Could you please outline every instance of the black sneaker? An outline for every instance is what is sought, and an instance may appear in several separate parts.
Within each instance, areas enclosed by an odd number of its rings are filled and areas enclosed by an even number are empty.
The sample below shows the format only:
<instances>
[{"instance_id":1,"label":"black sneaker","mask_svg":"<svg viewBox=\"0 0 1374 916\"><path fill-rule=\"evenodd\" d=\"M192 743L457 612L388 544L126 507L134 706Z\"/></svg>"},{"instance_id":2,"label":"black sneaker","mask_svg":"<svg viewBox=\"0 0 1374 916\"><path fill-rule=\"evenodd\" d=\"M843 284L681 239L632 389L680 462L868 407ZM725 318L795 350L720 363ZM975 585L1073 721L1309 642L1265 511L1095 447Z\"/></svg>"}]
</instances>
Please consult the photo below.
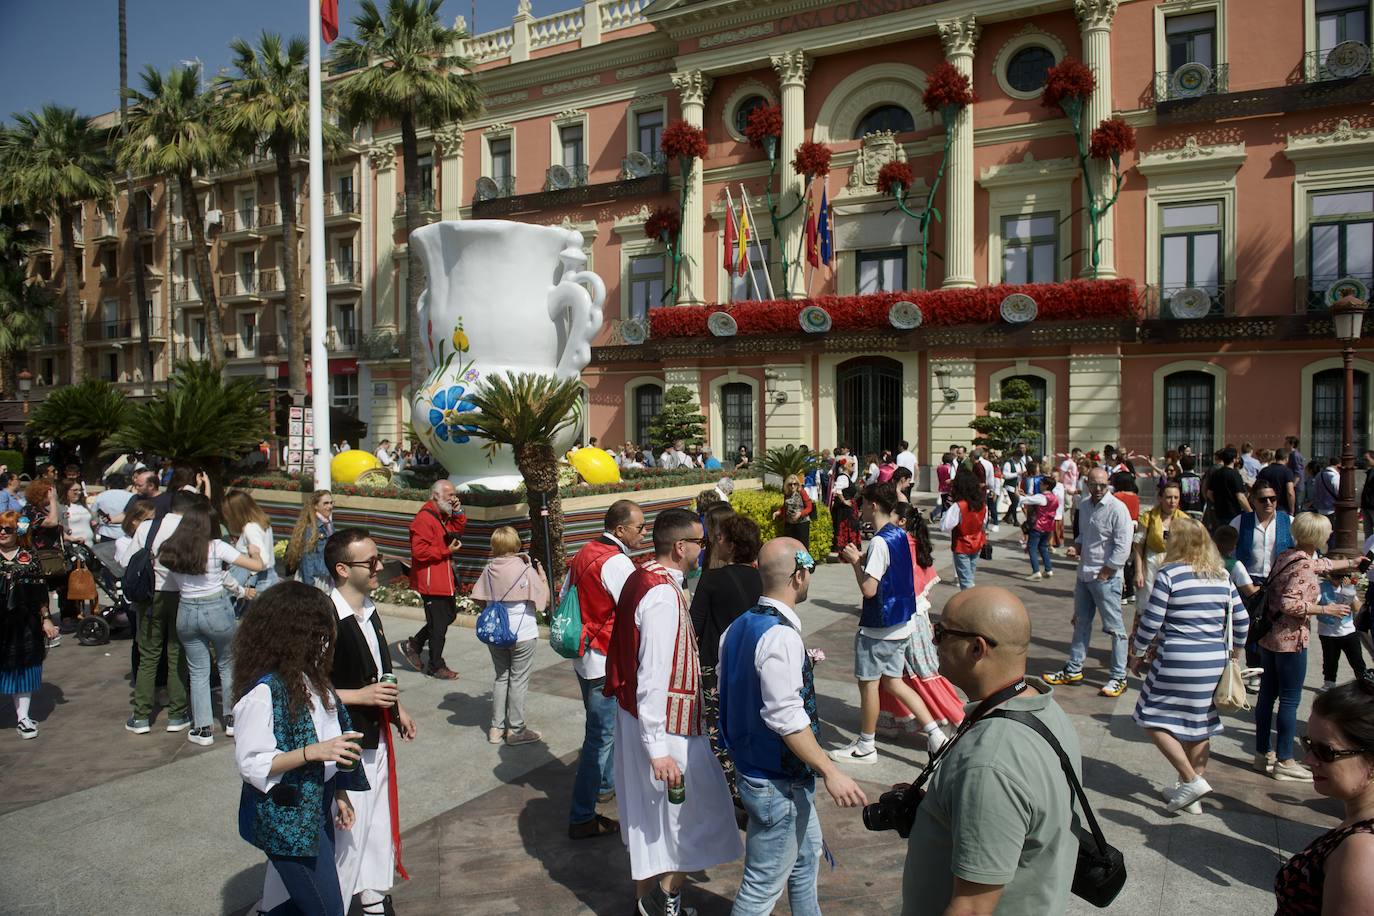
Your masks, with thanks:
<instances>
[{"instance_id":1,"label":"black sneaker","mask_svg":"<svg viewBox=\"0 0 1374 916\"><path fill-rule=\"evenodd\" d=\"M205 727L193 728L188 732L188 740L191 742L201 746L211 746L213 743L212 727L206 725Z\"/></svg>"},{"instance_id":2,"label":"black sneaker","mask_svg":"<svg viewBox=\"0 0 1374 916\"><path fill-rule=\"evenodd\" d=\"M231 713L222 717L222 721L226 736L232 737L234 734L234 717Z\"/></svg>"},{"instance_id":3,"label":"black sneaker","mask_svg":"<svg viewBox=\"0 0 1374 916\"><path fill-rule=\"evenodd\" d=\"M682 907L681 894L669 895L663 891L660 885L655 883L647 896L639 899L637 903L637 911L640 916L695 916L695 910Z\"/></svg>"}]
</instances>

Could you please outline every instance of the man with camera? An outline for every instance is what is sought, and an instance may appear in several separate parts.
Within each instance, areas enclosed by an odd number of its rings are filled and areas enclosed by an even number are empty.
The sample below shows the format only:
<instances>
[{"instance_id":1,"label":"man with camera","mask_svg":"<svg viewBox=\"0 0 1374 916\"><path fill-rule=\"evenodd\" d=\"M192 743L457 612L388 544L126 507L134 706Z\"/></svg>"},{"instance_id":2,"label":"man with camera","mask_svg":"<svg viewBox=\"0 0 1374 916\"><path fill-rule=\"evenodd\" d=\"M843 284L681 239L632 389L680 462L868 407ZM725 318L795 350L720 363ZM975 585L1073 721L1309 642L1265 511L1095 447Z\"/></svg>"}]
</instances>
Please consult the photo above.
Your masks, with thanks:
<instances>
[{"instance_id":1,"label":"man with camera","mask_svg":"<svg viewBox=\"0 0 1374 916\"><path fill-rule=\"evenodd\" d=\"M898 787L864 810L865 825L872 829L911 830L903 882L903 916L994 913L1037 915L1065 913L1080 845L1073 829L1074 795L1056 750L1034 727L998 714L1027 714L1046 728L1066 754L1081 780L1080 744L1071 722L1052 697L1052 687L1039 679L1026 677L1026 657L1032 628L1025 608L1013 594L1001 588L977 587L953 596L933 630L942 674L963 691L970 701L968 717L942 754L938 754L916 787Z\"/></svg>"},{"instance_id":2,"label":"man with camera","mask_svg":"<svg viewBox=\"0 0 1374 916\"><path fill-rule=\"evenodd\" d=\"M818 725L811 662L805 648L794 607L806 599L815 562L801 542L790 538L775 538L763 546L758 561L763 590L758 604L732 623L722 637L719 668L721 741L733 754L740 797L749 819L743 880L734 902L732 916L769 916L786 886L792 913L819 913L815 880L822 853L821 827L815 805L815 775L820 774L832 799L842 808L866 804L864 792L829 759L817 742Z\"/></svg>"},{"instance_id":3,"label":"man with camera","mask_svg":"<svg viewBox=\"0 0 1374 916\"><path fill-rule=\"evenodd\" d=\"M411 665L433 677L448 680L456 679L459 675L447 666L443 657L447 629L456 617L456 583L452 563L461 547L460 537L467 523L455 486L445 478L433 483L430 500L417 512L409 527L411 558L410 585L422 596L426 623L412 638L401 642L401 652ZM429 664L427 668L421 666L421 654L427 641L429 645Z\"/></svg>"}]
</instances>

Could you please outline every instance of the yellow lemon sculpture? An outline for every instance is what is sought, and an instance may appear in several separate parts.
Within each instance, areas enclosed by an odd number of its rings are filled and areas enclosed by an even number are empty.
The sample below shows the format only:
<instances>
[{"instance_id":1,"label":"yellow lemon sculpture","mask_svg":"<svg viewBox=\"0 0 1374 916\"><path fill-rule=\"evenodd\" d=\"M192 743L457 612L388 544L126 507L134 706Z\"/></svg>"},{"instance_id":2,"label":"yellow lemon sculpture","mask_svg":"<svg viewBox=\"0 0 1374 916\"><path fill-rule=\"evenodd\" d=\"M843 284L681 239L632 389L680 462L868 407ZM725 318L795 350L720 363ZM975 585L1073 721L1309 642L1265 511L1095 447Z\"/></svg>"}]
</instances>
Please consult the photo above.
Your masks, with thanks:
<instances>
[{"instance_id":1,"label":"yellow lemon sculpture","mask_svg":"<svg viewBox=\"0 0 1374 916\"><path fill-rule=\"evenodd\" d=\"M381 461L373 454L364 450L352 449L335 455L332 459L330 466L332 479L336 482L343 484L354 484L359 476L369 470L381 467Z\"/></svg>"},{"instance_id":2,"label":"yellow lemon sculpture","mask_svg":"<svg viewBox=\"0 0 1374 916\"><path fill-rule=\"evenodd\" d=\"M588 484L618 483L621 479L619 469L614 458L603 449L592 447L584 447L570 453L568 459L570 463Z\"/></svg>"}]
</instances>

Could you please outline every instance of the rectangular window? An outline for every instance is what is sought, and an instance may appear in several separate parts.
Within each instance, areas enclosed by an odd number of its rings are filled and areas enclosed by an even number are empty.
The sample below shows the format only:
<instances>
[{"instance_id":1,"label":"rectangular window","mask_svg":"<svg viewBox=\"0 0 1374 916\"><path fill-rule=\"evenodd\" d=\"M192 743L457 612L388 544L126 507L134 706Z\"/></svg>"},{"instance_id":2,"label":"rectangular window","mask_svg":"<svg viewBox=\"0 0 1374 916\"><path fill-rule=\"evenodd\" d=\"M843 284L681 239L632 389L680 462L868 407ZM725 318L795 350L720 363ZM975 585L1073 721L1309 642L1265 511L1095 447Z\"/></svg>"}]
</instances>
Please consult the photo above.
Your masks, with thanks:
<instances>
[{"instance_id":1,"label":"rectangular window","mask_svg":"<svg viewBox=\"0 0 1374 916\"><path fill-rule=\"evenodd\" d=\"M500 185L508 181L512 173L511 150L511 141L509 137L489 139L488 143L491 166L490 177Z\"/></svg>"},{"instance_id":2,"label":"rectangular window","mask_svg":"<svg viewBox=\"0 0 1374 916\"><path fill-rule=\"evenodd\" d=\"M1353 2L1349 0L1316 0L1316 42L1319 56L1324 60L1327 53L1338 44L1347 41L1358 41L1367 45L1370 39L1369 26L1369 2Z\"/></svg>"},{"instance_id":3,"label":"rectangular window","mask_svg":"<svg viewBox=\"0 0 1374 916\"><path fill-rule=\"evenodd\" d=\"M114 212L108 208L101 206L98 210L98 234L104 236L116 236L116 229Z\"/></svg>"},{"instance_id":4,"label":"rectangular window","mask_svg":"<svg viewBox=\"0 0 1374 916\"><path fill-rule=\"evenodd\" d=\"M136 198L138 204L137 215L137 229L142 230L152 230L154 223L154 212L152 196L148 191L144 190L139 192Z\"/></svg>"},{"instance_id":5,"label":"rectangular window","mask_svg":"<svg viewBox=\"0 0 1374 916\"><path fill-rule=\"evenodd\" d=\"M1366 188L1311 194L1309 228L1309 308L1324 308L1326 304L1326 291L1338 278L1355 277L1369 284L1374 283L1374 191Z\"/></svg>"},{"instance_id":6,"label":"rectangular window","mask_svg":"<svg viewBox=\"0 0 1374 916\"><path fill-rule=\"evenodd\" d=\"M1331 369L1315 373L1312 382L1312 437L1310 457L1326 459L1338 463L1343 445L1345 386L1344 370ZM1359 456L1369 447L1367 402L1369 375L1360 371L1354 371L1353 401L1355 452Z\"/></svg>"},{"instance_id":7,"label":"rectangular window","mask_svg":"<svg viewBox=\"0 0 1374 916\"><path fill-rule=\"evenodd\" d=\"M238 198L238 221L240 230L256 227L256 196L252 193L241 193Z\"/></svg>"},{"instance_id":8,"label":"rectangular window","mask_svg":"<svg viewBox=\"0 0 1374 916\"><path fill-rule=\"evenodd\" d=\"M906 259L905 248L871 251L858 251L857 256L857 292L861 294L897 291L906 289Z\"/></svg>"},{"instance_id":9,"label":"rectangular window","mask_svg":"<svg viewBox=\"0 0 1374 916\"><path fill-rule=\"evenodd\" d=\"M649 310L663 305L663 297L667 287L667 256L660 254L635 256L630 259L630 318L647 320Z\"/></svg>"},{"instance_id":10,"label":"rectangular window","mask_svg":"<svg viewBox=\"0 0 1374 916\"><path fill-rule=\"evenodd\" d=\"M255 286L256 259L253 251L239 253L238 291L241 295L251 292Z\"/></svg>"},{"instance_id":11,"label":"rectangular window","mask_svg":"<svg viewBox=\"0 0 1374 916\"><path fill-rule=\"evenodd\" d=\"M51 384L55 383L55 360L49 357L43 359L41 363L41 371L39 384Z\"/></svg>"},{"instance_id":12,"label":"rectangular window","mask_svg":"<svg viewBox=\"0 0 1374 916\"><path fill-rule=\"evenodd\" d=\"M567 125L559 128L559 133L562 156L562 165L571 170L576 170L584 164L584 146L583 127L579 125Z\"/></svg>"},{"instance_id":13,"label":"rectangular window","mask_svg":"<svg viewBox=\"0 0 1374 916\"><path fill-rule=\"evenodd\" d=\"M1212 298L1212 313L1220 314L1223 308L1222 237L1222 206L1219 200L1162 207L1160 214L1160 279L1161 315L1172 317L1169 304L1172 296L1182 289L1200 288Z\"/></svg>"},{"instance_id":14,"label":"rectangular window","mask_svg":"<svg viewBox=\"0 0 1374 916\"><path fill-rule=\"evenodd\" d=\"M1196 455L1207 456L1213 453L1215 395L1214 378L1205 372L1177 372L1166 377L1164 388L1165 407L1164 426L1164 438L1166 443L1189 443Z\"/></svg>"},{"instance_id":15,"label":"rectangular window","mask_svg":"<svg viewBox=\"0 0 1374 916\"><path fill-rule=\"evenodd\" d=\"M663 396L663 387L653 384L644 384L636 388L634 393L635 407L635 437L634 444L643 446L650 445L649 426L662 408Z\"/></svg>"},{"instance_id":16,"label":"rectangular window","mask_svg":"<svg viewBox=\"0 0 1374 916\"><path fill-rule=\"evenodd\" d=\"M105 380L112 383L116 383L120 381L119 361L119 353L108 353L105 359Z\"/></svg>"},{"instance_id":17,"label":"rectangular window","mask_svg":"<svg viewBox=\"0 0 1374 916\"><path fill-rule=\"evenodd\" d=\"M746 446L753 450L753 434L754 401L752 387L745 383L736 382L723 385L721 389L723 441L720 446L722 456L736 456L740 446Z\"/></svg>"},{"instance_id":18,"label":"rectangular window","mask_svg":"<svg viewBox=\"0 0 1374 916\"><path fill-rule=\"evenodd\" d=\"M250 312L239 315L239 333L240 339L239 356L250 356L255 354L257 346L258 332L257 324L258 320L256 313Z\"/></svg>"},{"instance_id":19,"label":"rectangular window","mask_svg":"<svg viewBox=\"0 0 1374 916\"><path fill-rule=\"evenodd\" d=\"M207 327L205 319L201 318L195 318L192 324L192 335L197 355L202 356L206 354L208 349L207 340Z\"/></svg>"},{"instance_id":20,"label":"rectangular window","mask_svg":"<svg viewBox=\"0 0 1374 916\"><path fill-rule=\"evenodd\" d=\"M107 245L100 248L99 260L102 280L114 280L117 274L117 257L118 253L117 248L111 245Z\"/></svg>"},{"instance_id":21,"label":"rectangular window","mask_svg":"<svg viewBox=\"0 0 1374 916\"><path fill-rule=\"evenodd\" d=\"M1216 64L1216 16L1214 11L1166 17L1165 25L1169 70L1171 74L1186 63L1199 63L1211 68Z\"/></svg>"},{"instance_id":22,"label":"rectangular window","mask_svg":"<svg viewBox=\"0 0 1374 916\"><path fill-rule=\"evenodd\" d=\"M427 192L432 194L433 189L434 167L432 154L426 154L418 157L417 166L422 194Z\"/></svg>"},{"instance_id":23,"label":"rectangular window","mask_svg":"<svg viewBox=\"0 0 1374 916\"><path fill-rule=\"evenodd\" d=\"M636 149L640 152L651 157L656 156L660 150L661 135L664 127L664 114L662 109L654 109L635 112L635 123Z\"/></svg>"},{"instance_id":24,"label":"rectangular window","mask_svg":"<svg viewBox=\"0 0 1374 916\"><path fill-rule=\"evenodd\" d=\"M339 338L341 347L345 349L352 349L356 346L357 340L356 309L353 304L339 306L337 312L337 323L336 328Z\"/></svg>"},{"instance_id":25,"label":"rectangular window","mask_svg":"<svg viewBox=\"0 0 1374 916\"><path fill-rule=\"evenodd\" d=\"M333 406L354 416L358 414L358 374L340 374L331 376L330 383Z\"/></svg>"},{"instance_id":26,"label":"rectangular window","mask_svg":"<svg viewBox=\"0 0 1374 916\"><path fill-rule=\"evenodd\" d=\"M1007 216L1002 218L1003 268L1002 282L1010 284L1041 283L1053 282L1057 279L1058 213L1043 213L1019 216Z\"/></svg>"},{"instance_id":27,"label":"rectangular window","mask_svg":"<svg viewBox=\"0 0 1374 916\"><path fill-rule=\"evenodd\" d=\"M731 284L731 301L763 301L769 299L769 287L768 266L771 248L771 240L765 239L755 242L751 241L747 248L748 256L748 267L743 276L732 275Z\"/></svg>"}]
</instances>

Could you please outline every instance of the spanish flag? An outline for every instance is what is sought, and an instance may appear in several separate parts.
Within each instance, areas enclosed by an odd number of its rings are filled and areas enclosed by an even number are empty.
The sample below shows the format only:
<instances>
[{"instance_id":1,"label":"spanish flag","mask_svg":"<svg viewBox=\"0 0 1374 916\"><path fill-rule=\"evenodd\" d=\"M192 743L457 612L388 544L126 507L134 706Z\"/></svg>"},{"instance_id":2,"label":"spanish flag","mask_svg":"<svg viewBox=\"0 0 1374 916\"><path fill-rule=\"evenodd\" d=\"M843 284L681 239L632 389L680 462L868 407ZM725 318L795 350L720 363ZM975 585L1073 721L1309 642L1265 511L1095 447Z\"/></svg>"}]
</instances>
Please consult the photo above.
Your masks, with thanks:
<instances>
[{"instance_id":1,"label":"spanish flag","mask_svg":"<svg viewBox=\"0 0 1374 916\"><path fill-rule=\"evenodd\" d=\"M735 218L733 209L727 202L727 212L725 222L723 244L723 266L729 276L735 272L735 254L738 244Z\"/></svg>"},{"instance_id":2,"label":"spanish flag","mask_svg":"<svg viewBox=\"0 0 1374 916\"><path fill-rule=\"evenodd\" d=\"M736 271L738 276L744 276L749 268L748 246L750 239L750 230L749 209L746 203L741 209L742 213L739 229L738 246L736 260Z\"/></svg>"},{"instance_id":3,"label":"spanish flag","mask_svg":"<svg viewBox=\"0 0 1374 916\"><path fill-rule=\"evenodd\" d=\"M820 266L819 237L819 231L816 213L813 208L811 195L809 191L806 198L805 215L805 231L806 259L810 266L815 268Z\"/></svg>"},{"instance_id":4,"label":"spanish flag","mask_svg":"<svg viewBox=\"0 0 1374 916\"><path fill-rule=\"evenodd\" d=\"M338 0L320 0L321 6L321 27L323 40L327 45L337 39L339 32Z\"/></svg>"}]
</instances>

